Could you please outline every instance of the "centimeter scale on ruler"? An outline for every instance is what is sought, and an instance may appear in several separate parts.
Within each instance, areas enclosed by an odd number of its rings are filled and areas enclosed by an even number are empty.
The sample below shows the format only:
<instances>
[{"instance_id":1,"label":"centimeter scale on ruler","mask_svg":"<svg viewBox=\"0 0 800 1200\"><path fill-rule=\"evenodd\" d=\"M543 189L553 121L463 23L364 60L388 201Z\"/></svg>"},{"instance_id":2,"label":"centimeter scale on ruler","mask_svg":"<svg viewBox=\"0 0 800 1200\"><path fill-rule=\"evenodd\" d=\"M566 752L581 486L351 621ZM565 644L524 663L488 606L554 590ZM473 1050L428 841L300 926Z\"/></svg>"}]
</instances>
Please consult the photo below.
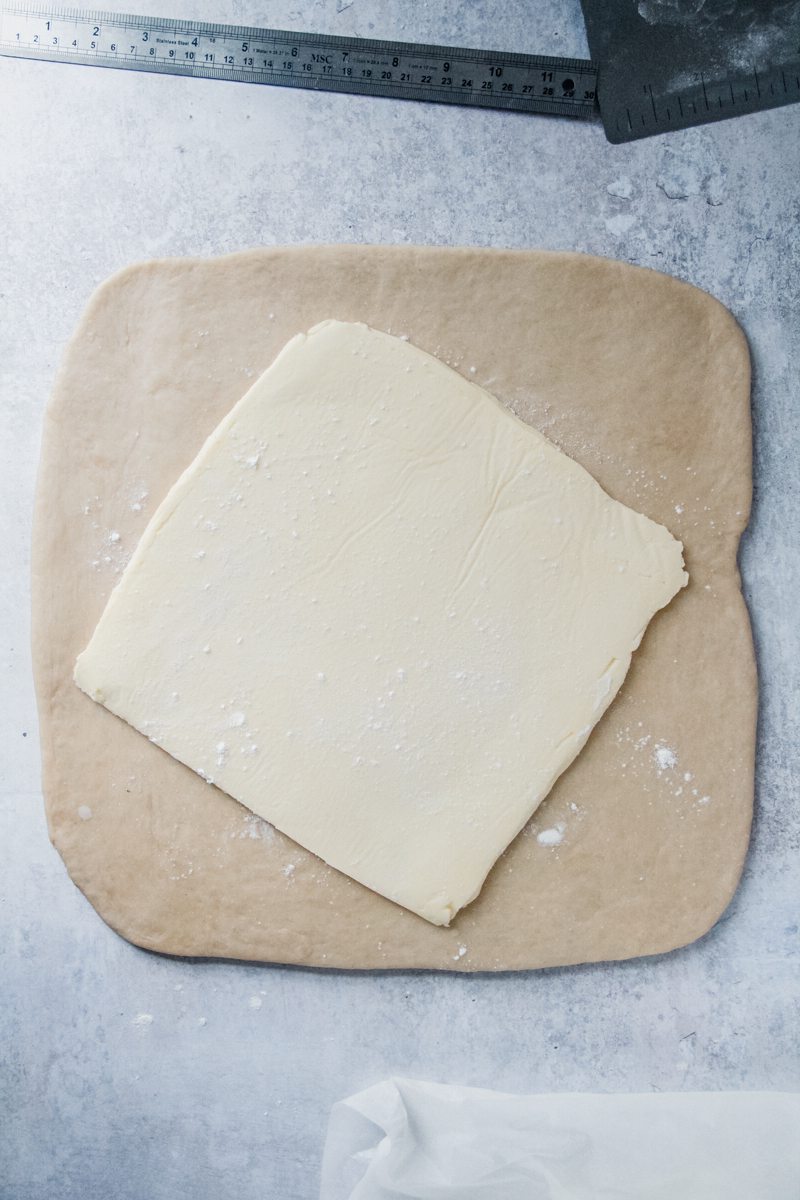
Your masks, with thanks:
<instances>
[{"instance_id":1,"label":"centimeter scale on ruler","mask_svg":"<svg viewBox=\"0 0 800 1200\"><path fill-rule=\"evenodd\" d=\"M18 57L304 88L316 91L333 91L585 118L597 116L597 68L585 60L275 30L103 12L0 5L0 53Z\"/></svg>"},{"instance_id":2,"label":"centimeter scale on ruler","mask_svg":"<svg viewBox=\"0 0 800 1200\"><path fill-rule=\"evenodd\" d=\"M777 61L748 65L744 56L733 74L692 69L679 78L660 70L643 54L641 63L624 55L624 68L616 61L612 39L610 61L600 66L589 60L266 29L163 18L0 2L0 55L133 70L293 87L314 91L339 92L589 119L600 113L608 140L616 143L800 101L800 35L795 44L791 36Z\"/></svg>"}]
</instances>

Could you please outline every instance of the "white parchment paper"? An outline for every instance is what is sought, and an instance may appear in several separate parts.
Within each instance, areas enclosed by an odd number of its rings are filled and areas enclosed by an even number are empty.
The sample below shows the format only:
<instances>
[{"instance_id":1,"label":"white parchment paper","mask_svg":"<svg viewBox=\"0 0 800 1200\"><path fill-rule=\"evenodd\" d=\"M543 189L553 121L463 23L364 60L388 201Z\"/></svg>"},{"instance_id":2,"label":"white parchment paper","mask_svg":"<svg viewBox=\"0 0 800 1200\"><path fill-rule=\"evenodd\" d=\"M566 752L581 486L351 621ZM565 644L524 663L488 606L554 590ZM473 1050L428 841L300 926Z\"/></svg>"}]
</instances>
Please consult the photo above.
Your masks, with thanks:
<instances>
[{"instance_id":1,"label":"white parchment paper","mask_svg":"<svg viewBox=\"0 0 800 1200\"><path fill-rule=\"evenodd\" d=\"M800 1200L800 1094L752 1092L620 1095L564 1094L522 1096L394 1078L337 1103L332 1110L324 1156L320 1200L582 1200Z\"/></svg>"}]
</instances>

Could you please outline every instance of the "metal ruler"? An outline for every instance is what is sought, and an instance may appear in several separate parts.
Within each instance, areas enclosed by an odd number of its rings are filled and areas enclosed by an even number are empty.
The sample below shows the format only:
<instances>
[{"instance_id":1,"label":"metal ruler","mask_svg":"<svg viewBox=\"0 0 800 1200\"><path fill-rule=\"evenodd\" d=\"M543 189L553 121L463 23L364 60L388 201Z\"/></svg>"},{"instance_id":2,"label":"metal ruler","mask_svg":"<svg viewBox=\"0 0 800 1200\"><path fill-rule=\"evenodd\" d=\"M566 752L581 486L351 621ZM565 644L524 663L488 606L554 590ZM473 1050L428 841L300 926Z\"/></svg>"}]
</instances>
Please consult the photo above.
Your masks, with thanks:
<instances>
[{"instance_id":1,"label":"metal ruler","mask_svg":"<svg viewBox=\"0 0 800 1200\"><path fill-rule=\"evenodd\" d=\"M656 134L800 102L800 0L755 0L751 3L709 0L581 0L591 55L600 65L599 93L601 116L610 142L624 142Z\"/></svg>"},{"instance_id":2,"label":"metal ruler","mask_svg":"<svg viewBox=\"0 0 800 1200\"><path fill-rule=\"evenodd\" d=\"M604 104L603 117L607 138L613 143L622 143L672 130L681 129L800 102L800 56L796 61L760 70L754 67L734 77L707 80L701 71L693 72L680 88L666 92L657 91L655 85L648 82L642 85L632 97L626 94L619 97L609 89L608 103Z\"/></svg>"},{"instance_id":3,"label":"metal ruler","mask_svg":"<svg viewBox=\"0 0 800 1200\"><path fill-rule=\"evenodd\" d=\"M675 23L673 7L668 5L668 25L649 24L635 0L582 0L594 61L578 59L268 29L165 18L4 3L0 0L0 55L299 88L312 91L339 92L590 119L600 115L609 141L621 142L800 101L800 0L760 0L763 22L743 31L736 25L738 8L728 6L700 36L690 22ZM771 55L766 61L758 47L769 33Z\"/></svg>"},{"instance_id":4,"label":"metal ruler","mask_svg":"<svg viewBox=\"0 0 800 1200\"><path fill-rule=\"evenodd\" d=\"M96 11L0 4L0 54L51 61L302 88L311 91L342 92L591 119L597 114L597 68L591 61L575 59L296 32Z\"/></svg>"}]
</instances>

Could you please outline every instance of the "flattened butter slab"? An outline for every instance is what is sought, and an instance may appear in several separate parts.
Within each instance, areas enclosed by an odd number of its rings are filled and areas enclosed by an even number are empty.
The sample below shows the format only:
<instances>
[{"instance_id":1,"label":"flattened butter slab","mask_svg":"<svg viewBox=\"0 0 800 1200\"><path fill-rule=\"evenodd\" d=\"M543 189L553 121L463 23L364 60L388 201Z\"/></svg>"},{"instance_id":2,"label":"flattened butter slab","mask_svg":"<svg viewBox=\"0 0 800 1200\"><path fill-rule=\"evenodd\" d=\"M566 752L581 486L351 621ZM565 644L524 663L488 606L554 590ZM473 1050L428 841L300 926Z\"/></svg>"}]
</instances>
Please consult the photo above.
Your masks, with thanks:
<instances>
[{"instance_id":1,"label":"flattened butter slab","mask_svg":"<svg viewBox=\"0 0 800 1200\"><path fill-rule=\"evenodd\" d=\"M434 924L445 924L477 895L490 868L580 750L619 688L650 618L686 583L681 545L666 529L609 497L586 471L482 389L407 342L361 325L328 321L295 338L217 428L157 509L74 671L78 686L171 754L333 866Z\"/></svg>"}]
</instances>

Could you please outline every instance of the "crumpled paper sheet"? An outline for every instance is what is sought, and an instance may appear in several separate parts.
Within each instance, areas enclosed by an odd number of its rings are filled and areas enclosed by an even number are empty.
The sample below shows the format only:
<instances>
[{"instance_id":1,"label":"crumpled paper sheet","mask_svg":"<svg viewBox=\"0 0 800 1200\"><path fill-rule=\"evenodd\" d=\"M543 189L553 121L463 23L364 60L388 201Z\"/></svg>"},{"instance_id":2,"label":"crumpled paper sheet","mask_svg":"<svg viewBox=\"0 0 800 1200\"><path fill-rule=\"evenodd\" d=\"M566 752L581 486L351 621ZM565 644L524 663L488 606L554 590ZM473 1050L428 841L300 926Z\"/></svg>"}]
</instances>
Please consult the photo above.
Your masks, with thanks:
<instances>
[{"instance_id":1,"label":"crumpled paper sheet","mask_svg":"<svg viewBox=\"0 0 800 1200\"><path fill-rule=\"evenodd\" d=\"M393 1078L335 1104L331 1114L323 1162L320 1200L619 1200L798 1200L800 1196L800 1093L661 1093L634 1095L558 1094L521 1096L463 1087Z\"/></svg>"}]
</instances>

